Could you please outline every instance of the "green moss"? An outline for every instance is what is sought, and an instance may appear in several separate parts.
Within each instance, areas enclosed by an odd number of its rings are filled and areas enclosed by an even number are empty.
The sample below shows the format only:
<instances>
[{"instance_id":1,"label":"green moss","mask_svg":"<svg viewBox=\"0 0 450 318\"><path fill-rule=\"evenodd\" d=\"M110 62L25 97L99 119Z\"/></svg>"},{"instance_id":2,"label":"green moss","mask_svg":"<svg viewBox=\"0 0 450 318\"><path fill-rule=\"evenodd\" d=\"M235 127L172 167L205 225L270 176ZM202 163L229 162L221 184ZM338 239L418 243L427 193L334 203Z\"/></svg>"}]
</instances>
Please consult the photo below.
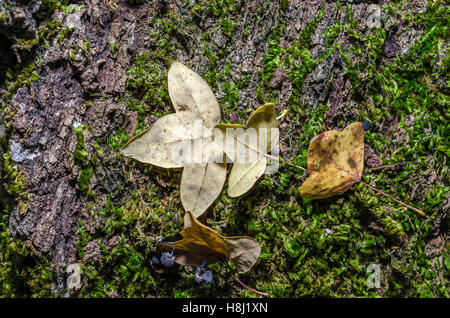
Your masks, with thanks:
<instances>
[{"instance_id":1,"label":"green moss","mask_svg":"<svg viewBox=\"0 0 450 318\"><path fill-rule=\"evenodd\" d=\"M76 148L74 154L74 158L78 160L82 165L86 165L87 164L87 160L89 156L87 152L84 149L85 144L84 139L84 131L88 131L88 127L86 125L82 125L73 129L76 131L77 143Z\"/></svg>"},{"instance_id":2,"label":"green moss","mask_svg":"<svg viewBox=\"0 0 450 318\"><path fill-rule=\"evenodd\" d=\"M117 52L117 49L119 44L118 42L115 42L111 43L111 53L113 54Z\"/></svg>"},{"instance_id":3,"label":"green moss","mask_svg":"<svg viewBox=\"0 0 450 318\"><path fill-rule=\"evenodd\" d=\"M8 89L5 95L6 99L10 99L17 90L24 85L29 86L40 78L36 71L36 64L32 62L28 62L20 65L18 64L8 69L5 74L6 82ZM2 108L2 112L6 113L10 110L9 105L5 103Z\"/></svg>"},{"instance_id":4,"label":"green moss","mask_svg":"<svg viewBox=\"0 0 450 318\"><path fill-rule=\"evenodd\" d=\"M78 181L80 186L80 190L85 193L92 197L93 197L95 193L91 190L90 189L90 181L93 173L93 169L90 167L91 168L87 168L81 171L80 176Z\"/></svg>"},{"instance_id":5,"label":"green moss","mask_svg":"<svg viewBox=\"0 0 450 318\"><path fill-rule=\"evenodd\" d=\"M40 254L33 246L30 241L23 241L19 238L13 238L9 230L9 216L12 209L10 205L14 201L19 210L22 214L27 212L30 196L27 190L25 174L20 170L20 166L12 161L10 155L6 153L4 157L4 166L3 185L10 196L8 202L0 202L0 297L51 297L58 296L51 291L51 282L54 278L54 269L48 257ZM13 127L12 119L15 111L11 106L10 101L18 89L24 85L29 86L39 80L40 57L34 58L31 53L49 46L49 42L59 31L60 23L55 21L44 21L38 31L36 38L29 40L19 40L14 48L21 58L21 62L10 66L4 70L0 70L0 79L5 79L7 91L2 97L1 112L8 135ZM66 1L44 0L35 14L38 19L46 19L56 10L63 7Z\"/></svg>"},{"instance_id":6,"label":"green moss","mask_svg":"<svg viewBox=\"0 0 450 318\"><path fill-rule=\"evenodd\" d=\"M80 239L76 246L80 257L86 257L83 250L89 241L96 240L101 250L102 259L99 264L89 260L82 265L83 284L79 295L93 297L107 297L109 293L115 292L124 297L144 297L149 294L155 294L164 282L164 276L154 271L149 265L150 258L157 253L158 236L168 239L175 237L179 231L182 222L173 222L173 216L178 210L176 203L171 203L177 195L171 195L168 206L163 207L158 197L159 189L151 186L146 186L123 198L119 204L115 203L113 199L109 198L104 208L99 212L90 211L105 218L105 222L101 231L94 236L87 231L84 225L80 222L78 233ZM119 237L118 244L112 247L108 247L103 240L104 237ZM163 295L168 295L172 291L162 288Z\"/></svg>"},{"instance_id":7,"label":"green moss","mask_svg":"<svg viewBox=\"0 0 450 318\"><path fill-rule=\"evenodd\" d=\"M289 46L281 47L279 45L280 38L285 31L285 27L284 23L275 31L271 35L269 41L269 49L263 60L264 67L262 77L266 85L266 89L270 89L268 83L272 78L275 71L280 67L284 67L287 71L288 76L292 83L298 89L302 88L306 75L313 70L313 68L334 52L334 46L319 58L315 60L312 59L310 49L311 36L316 29L318 22L323 18L324 7L322 7L317 16L313 20L308 23L300 35L298 40L291 42Z\"/></svg>"},{"instance_id":8,"label":"green moss","mask_svg":"<svg viewBox=\"0 0 450 318\"><path fill-rule=\"evenodd\" d=\"M0 78L5 80L7 88L0 110L1 112L6 113L12 111L9 107L8 102L18 89L24 85L31 86L31 84L39 79L38 71L41 63L41 57L33 58L31 53L40 49L46 48L49 46L49 42L59 31L61 26L59 22L55 21L47 21L44 25L39 28L37 35L34 39L25 40L20 38L15 45L14 49L19 56L21 61L4 69L0 69ZM51 13L61 6L61 1L43 1L40 8L42 8L35 14L39 15L42 12L46 12ZM9 116L6 116L5 121L9 122ZM57 2L59 5L54 6Z\"/></svg>"},{"instance_id":9,"label":"green moss","mask_svg":"<svg viewBox=\"0 0 450 318\"><path fill-rule=\"evenodd\" d=\"M73 26L68 26L61 30L60 34L57 37L58 42L60 42L69 35L73 32L74 28Z\"/></svg>"},{"instance_id":10,"label":"green moss","mask_svg":"<svg viewBox=\"0 0 450 318\"><path fill-rule=\"evenodd\" d=\"M68 2L67 0L62 1L56 0L43 0L41 4L38 11L38 16L41 18L49 17L52 14L57 10L60 9L65 9Z\"/></svg>"},{"instance_id":11,"label":"green moss","mask_svg":"<svg viewBox=\"0 0 450 318\"><path fill-rule=\"evenodd\" d=\"M125 130L121 129L113 135L108 137L107 142L108 146L109 146L115 150L119 150L121 148L130 140L130 136L127 134Z\"/></svg>"},{"instance_id":12,"label":"green moss","mask_svg":"<svg viewBox=\"0 0 450 318\"><path fill-rule=\"evenodd\" d=\"M81 191L91 198L95 197L95 192L90 187L91 182L91 178L94 172L94 168L97 163L98 159L94 154L89 154L85 149L85 145L84 134L89 132L89 127L86 125L81 125L74 128L76 134L77 142L75 150L73 156L76 162L82 169L78 178L78 183ZM95 148L99 154L99 145Z\"/></svg>"},{"instance_id":13,"label":"green moss","mask_svg":"<svg viewBox=\"0 0 450 318\"><path fill-rule=\"evenodd\" d=\"M34 249L33 245L28 241L24 242L17 238L12 237L8 227L10 210L9 205L6 208L0 211L0 293L1 297L50 297L55 296L51 291L52 271L53 273L51 262Z\"/></svg>"},{"instance_id":14,"label":"green moss","mask_svg":"<svg viewBox=\"0 0 450 318\"><path fill-rule=\"evenodd\" d=\"M26 178L25 174L21 170L19 166L12 160L10 155L11 154L7 153L3 155L4 163L3 168L5 173L4 178L5 182L4 183L5 190L11 195L15 198L26 199L30 196L27 191Z\"/></svg>"},{"instance_id":15,"label":"green moss","mask_svg":"<svg viewBox=\"0 0 450 318\"><path fill-rule=\"evenodd\" d=\"M265 269L273 269L270 281L259 287L281 297L312 295L331 296L397 296L412 295L431 297L438 295L448 297L448 293L429 268L431 260L423 255L423 246L430 231L430 223L419 218L411 211L406 211L388 199L376 196L371 190L358 185L340 199L336 198L318 202L301 199L293 184L302 184L304 177L296 169L283 166L274 178L265 177L260 183L261 190L276 195L268 200L270 204L261 211L256 199L253 213L241 199L234 205L225 205L234 213L244 213L246 221L241 222L242 228L252 218L252 233L265 243L261 257ZM414 177L424 174L431 163L438 174L446 178L448 171L440 162L446 162L447 146L442 134L448 123L444 116L438 116L443 111L440 100L445 100L437 88L432 86L423 77L432 73L434 79L443 78L448 68L439 63L433 64L442 53L442 39L446 37L448 32L443 19L443 10L439 4L432 5L416 21L420 19L431 21L421 40L414 45L406 56L392 61L388 66L381 66L381 49L386 38L385 30L375 28L364 38L356 31L357 25L351 15L347 25L335 25L328 28L326 34L330 48L327 53L314 60L309 52L308 40L320 15L304 31L299 41L293 42L290 48L279 47L279 38L283 35L276 32L270 38L268 52L264 58L264 68L262 78L266 84L264 95L276 96L279 92L267 86L277 67L283 67L296 87L301 89L305 77L314 67L337 49L346 64L345 77L351 80L356 94L376 103L377 107L367 107L369 103L359 104L360 120L369 120L375 123L392 114L398 114L400 118L399 129L404 128L414 142L397 147L383 133L367 132L366 142L381 154L388 154L389 159L383 163L409 162L397 175L387 174L382 170L364 175L365 182L377 182L378 187L409 203L414 199L411 195ZM287 103L291 122L300 123L301 133L291 140L290 148L297 151L292 163L305 167L308 144L312 137L325 130L323 119L329 105L319 105L316 109L304 103L295 89ZM416 233L422 233L416 243L410 243L414 248L406 259L399 258L400 265L410 262L409 269L403 270L401 276L389 276L387 289L382 292L368 289L365 282L367 276L365 269L371 263L378 263L385 268L390 267L391 249L398 237L409 237ZM426 203L415 205L434 216L442 208L447 188L436 181L433 186L425 191ZM336 39L342 33L355 42L354 46L344 49ZM365 63L358 64L349 59L350 52L357 55L366 54L367 58ZM367 227L367 216L381 227L382 232L375 233ZM406 114L413 114L415 119L413 128L403 125ZM423 280L416 276L403 276L412 272L422 272L429 277ZM279 215L284 215L289 211L296 213L287 217L284 227ZM431 134L423 134L425 127L434 127ZM246 211L240 211L239 204L246 205ZM272 206L273 213L264 213ZM435 148L438 154L430 156L430 150L434 153ZM351 10L351 7L345 7L341 10ZM257 270L250 276L258 276ZM328 236L325 229L332 230ZM342 128L348 122L341 122ZM227 224L234 224L227 218Z\"/></svg>"}]
</instances>

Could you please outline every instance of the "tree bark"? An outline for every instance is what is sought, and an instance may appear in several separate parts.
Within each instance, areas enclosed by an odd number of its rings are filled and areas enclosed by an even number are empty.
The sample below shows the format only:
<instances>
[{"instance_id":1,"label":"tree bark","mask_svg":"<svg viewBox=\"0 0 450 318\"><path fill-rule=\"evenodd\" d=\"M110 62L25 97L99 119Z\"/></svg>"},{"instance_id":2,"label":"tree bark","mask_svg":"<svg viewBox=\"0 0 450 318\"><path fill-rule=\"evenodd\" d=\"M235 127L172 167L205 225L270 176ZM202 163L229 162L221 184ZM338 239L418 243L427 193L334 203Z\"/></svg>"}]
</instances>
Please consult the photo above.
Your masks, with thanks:
<instances>
[{"instance_id":1,"label":"tree bark","mask_svg":"<svg viewBox=\"0 0 450 318\"><path fill-rule=\"evenodd\" d=\"M358 92L345 74L346 64L338 48L325 55L330 48L326 29L339 23L343 25L349 21L349 11L339 10L338 1L313 0L303 1L239 1L238 5L241 10L232 33L225 35L219 17L213 15L197 16L187 1L164 1L138 3L91 0L74 1L67 14L58 8L48 16L39 8L41 1L18 1L1 11L7 18L0 21L0 32L8 47L2 53L9 63L35 63L35 71L40 77L15 89L7 86L3 77L0 83L3 90L2 103L7 112L0 114L0 154L1 202L12 204L9 229L13 235L31 241L37 249L50 256L55 264L67 264L79 262L76 246L81 219L91 233L101 230L105 222L104 218L88 211L102 211L109 197L120 205L149 178L138 168L129 167L117 151L106 144L108 138L124 127L130 135L134 132L138 114L127 106L127 98L133 93L126 90L127 72L134 65L135 57L146 51L156 52L158 45L152 36L157 27L154 17L167 20L170 14L176 14L179 21L175 30L162 36L175 47L166 57L190 65L198 73L206 76L211 61L201 37L209 31L211 51L219 56L216 65L222 70L231 62L229 73L217 79L216 96L223 105L225 82L248 77L248 84L239 93L239 109L256 109L261 103L257 96L262 82L261 75L264 71L265 57L269 53L271 36L279 32L279 47L289 47L290 43L299 39L311 28L312 32L305 42L313 60L325 57L302 76L303 85L295 86L283 67L276 69L268 84L270 88L277 90L277 112L288 107L288 99L294 92L313 109L322 104L330 104L324 121L328 128L337 127L339 121L351 122L359 116L356 104L365 98L364 84ZM418 29L404 29L400 15L381 15L380 25L389 34L381 48L381 66L407 53L412 44L424 33ZM7 193L1 184L6 182L3 157L6 153L10 155L11 161L25 176L27 197L17 193ZM368 36L372 30L367 21L373 19L369 1L348 1L352 6L353 20L358 22L358 31ZM48 45L38 45L29 50L23 47L23 40L36 39L47 21L57 21L61 25L59 33L48 39ZM93 199L80 185L80 176L86 168L92 169L88 190L96 191ZM285 135L297 136L301 128L293 122L281 125ZM340 33L331 41L345 48L353 45L352 39ZM364 63L372 57L368 55L356 56L350 52L348 58L354 62ZM426 1L412 1L409 10L424 10ZM150 112L146 113L146 120L150 125L156 118ZM80 159L77 154L81 149L87 154ZM300 65L306 63L297 57L291 56ZM233 119L246 120L233 113ZM220 56L220 50L226 50L227 54ZM128 177L132 169L134 178ZM165 109L172 110L170 103Z\"/></svg>"}]
</instances>

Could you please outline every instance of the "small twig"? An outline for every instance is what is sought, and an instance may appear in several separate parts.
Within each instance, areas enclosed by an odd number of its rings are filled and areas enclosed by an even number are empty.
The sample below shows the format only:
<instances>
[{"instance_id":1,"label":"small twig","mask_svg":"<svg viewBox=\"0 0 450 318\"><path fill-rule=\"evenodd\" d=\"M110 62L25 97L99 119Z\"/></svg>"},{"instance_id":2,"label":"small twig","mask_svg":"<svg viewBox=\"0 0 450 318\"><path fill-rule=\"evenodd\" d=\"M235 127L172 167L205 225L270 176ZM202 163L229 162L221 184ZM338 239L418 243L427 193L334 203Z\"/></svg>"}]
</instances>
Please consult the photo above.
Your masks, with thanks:
<instances>
[{"instance_id":1,"label":"small twig","mask_svg":"<svg viewBox=\"0 0 450 318\"><path fill-rule=\"evenodd\" d=\"M303 167L290 163L292 162L286 161L281 157L277 158L268 154L265 154L264 156L269 159L275 161L280 161L281 158L282 163L296 168L300 169L304 171L307 171L307 169Z\"/></svg>"},{"instance_id":2,"label":"small twig","mask_svg":"<svg viewBox=\"0 0 450 318\"><path fill-rule=\"evenodd\" d=\"M389 198L394 201L414 211L423 216L426 216L426 214L422 211L418 209L404 203L398 200L378 189L362 181L359 182L376 192L384 196Z\"/></svg>"},{"instance_id":3,"label":"small twig","mask_svg":"<svg viewBox=\"0 0 450 318\"><path fill-rule=\"evenodd\" d=\"M245 288L253 292L261 295L266 297L270 297L270 294L268 293L263 292L259 291L247 286L242 282L241 282L237 276L235 278L238 283L239 283Z\"/></svg>"},{"instance_id":4,"label":"small twig","mask_svg":"<svg viewBox=\"0 0 450 318\"><path fill-rule=\"evenodd\" d=\"M385 165L378 167L370 168L366 170L370 171L378 170L382 169L394 167L398 165L403 165L407 163L403 162L400 162L398 163L397 163L389 165Z\"/></svg>"},{"instance_id":5,"label":"small twig","mask_svg":"<svg viewBox=\"0 0 450 318\"><path fill-rule=\"evenodd\" d=\"M262 292L254 289L250 287L249 287L242 282L241 282L237 276L235 276L236 281L240 284L245 288L253 292L266 297L270 297L270 294L268 293ZM226 258L222 258L222 260L227 266L227 268L231 271L229 272L233 272L233 271L230 266L227 259Z\"/></svg>"},{"instance_id":6,"label":"small twig","mask_svg":"<svg viewBox=\"0 0 450 318\"><path fill-rule=\"evenodd\" d=\"M306 168L293 164L290 162L283 162L288 165L302 170L306 172L307 170Z\"/></svg>"},{"instance_id":7,"label":"small twig","mask_svg":"<svg viewBox=\"0 0 450 318\"><path fill-rule=\"evenodd\" d=\"M270 201L269 199L268 199L265 205L263 205L260 209L260 215L263 222L265 222L265 220L263 214L263 210L269 205Z\"/></svg>"},{"instance_id":8,"label":"small twig","mask_svg":"<svg viewBox=\"0 0 450 318\"><path fill-rule=\"evenodd\" d=\"M307 169L303 167L293 164L291 162L283 160L283 158L281 158L283 163L290 166L300 169L304 171L307 171Z\"/></svg>"}]
</instances>

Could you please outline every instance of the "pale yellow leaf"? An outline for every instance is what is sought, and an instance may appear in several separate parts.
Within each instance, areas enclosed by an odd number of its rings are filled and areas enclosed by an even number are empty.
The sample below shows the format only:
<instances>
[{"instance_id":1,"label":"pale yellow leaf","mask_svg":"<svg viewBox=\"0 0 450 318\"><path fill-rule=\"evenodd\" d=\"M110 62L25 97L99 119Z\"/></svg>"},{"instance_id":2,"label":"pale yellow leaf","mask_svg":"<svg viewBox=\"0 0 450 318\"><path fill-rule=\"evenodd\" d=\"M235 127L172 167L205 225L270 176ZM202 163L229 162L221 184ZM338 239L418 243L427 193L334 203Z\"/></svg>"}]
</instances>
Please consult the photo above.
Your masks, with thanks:
<instances>
[{"instance_id":1,"label":"pale yellow leaf","mask_svg":"<svg viewBox=\"0 0 450 318\"><path fill-rule=\"evenodd\" d=\"M180 191L181 201L185 210L187 211L191 211L196 218L203 214L206 210L215 200L220 194L226 178L226 163L220 163L213 162L209 163L188 164L184 167L181 180Z\"/></svg>"},{"instance_id":2,"label":"pale yellow leaf","mask_svg":"<svg viewBox=\"0 0 450 318\"><path fill-rule=\"evenodd\" d=\"M220 121L221 115L220 107L214 94L204 79L199 75L181 63L179 62L174 62L171 66L168 72L168 86L169 94L176 112L180 112L189 111L198 115L198 118L202 119L207 127L212 127Z\"/></svg>"},{"instance_id":3,"label":"pale yellow leaf","mask_svg":"<svg viewBox=\"0 0 450 318\"><path fill-rule=\"evenodd\" d=\"M130 140L121 150L124 155L141 162L150 164L165 168L180 168L184 166L184 161L193 160L193 153L188 153L185 149L191 149L190 145L197 143L203 145L208 144L204 134L195 127L194 123L197 119L197 115L190 112L185 112L166 115L159 119L152 125L150 129Z\"/></svg>"},{"instance_id":4,"label":"pale yellow leaf","mask_svg":"<svg viewBox=\"0 0 450 318\"><path fill-rule=\"evenodd\" d=\"M263 174L266 168L267 160L265 157L260 157L257 161L248 163L234 163L231 171L229 175L228 184L228 195L231 197L237 197L242 195L249 191L257 181Z\"/></svg>"},{"instance_id":5,"label":"pale yellow leaf","mask_svg":"<svg viewBox=\"0 0 450 318\"><path fill-rule=\"evenodd\" d=\"M277 161L278 159L267 154L273 148L278 145L279 134L274 105L272 104L265 104L257 109L249 118L246 129L238 127L219 125L215 126L224 133L227 128L235 128L227 131L224 146L224 150L227 155L233 162L233 166L229 176L228 193L230 197L237 197L242 195L249 191L266 170L267 163L268 159Z\"/></svg>"},{"instance_id":6,"label":"pale yellow leaf","mask_svg":"<svg viewBox=\"0 0 450 318\"><path fill-rule=\"evenodd\" d=\"M259 133L259 138L266 140L266 148L261 142L259 145L259 149L262 151L269 152L273 146L277 145L279 141L279 132L278 125L275 112L275 108L272 102L259 107L250 117L247 122L247 127L249 127L257 129ZM262 133L263 135L265 130L268 134L261 136Z\"/></svg>"}]
</instances>

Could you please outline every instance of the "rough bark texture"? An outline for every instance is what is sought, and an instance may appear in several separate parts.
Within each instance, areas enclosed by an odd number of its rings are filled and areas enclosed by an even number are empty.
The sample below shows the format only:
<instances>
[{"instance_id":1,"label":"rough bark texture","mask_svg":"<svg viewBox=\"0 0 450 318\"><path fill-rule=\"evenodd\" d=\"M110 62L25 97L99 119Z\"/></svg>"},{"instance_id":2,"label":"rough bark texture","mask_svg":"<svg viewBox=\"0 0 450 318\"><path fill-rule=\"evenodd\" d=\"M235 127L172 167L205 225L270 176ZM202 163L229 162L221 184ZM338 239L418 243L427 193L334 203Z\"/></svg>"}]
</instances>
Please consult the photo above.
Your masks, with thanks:
<instances>
[{"instance_id":1,"label":"rough bark texture","mask_svg":"<svg viewBox=\"0 0 450 318\"><path fill-rule=\"evenodd\" d=\"M128 97L136 98L146 93L127 90L128 70L134 65L136 57L145 52L156 53L160 43L155 41L154 31L174 47L160 58L159 65L166 69L169 60L179 60L205 76L210 72L211 56L205 48L205 41L216 58L215 64L220 72L230 63L230 71L217 79L215 93L220 103L232 109L223 115L234 121L246 121L245 110L257 108L262 103L257 90L267 88L275 90L261 99L277 98L277 112L290 107L294 104L291 94L302 97L294 102L303 104L312 112L327 104L323 129L336 128L360 119L360 102L372 109L377 107L367 97L369 93L363 72L361 86L354 88L345 61L337 48L312 67L307 66L304 59L289 53L279 56L281 60L290 55L297 65L306 65L301 84L297 84L284 65L276 67L265 86L261 76L267 73L266 60L271 48L270 39L280 29L278 48L289 49L310 27L312 32L306 43L311 59L317 60L331 49L326 34L327 28L349 20L348 12L339 9L351 2L352 19L358 22L358 33L369 36L373 29L367 26L371 16L370 5L383 3L367 1L328 1L322 0L269 2L260 0L239 2L231 33L222 27L224 17L195 9L193 1L164 1L148 2L83 0L73 1L66 13L59 8L52 11L41 7L49 1L27 1L7 2L9 6L1 8L0 33L2 62L1 69L18 62L33 62L39 78L14 90L1 78L0 85L5 112L0 115L0 177L5 181L4 154L8 153L14 166L25 176L27 196L6 192L0 182L0 200L3 206L10 204L9 229L14 237L31 241L34 247L57 265L100 260L98 247L91 240L82 261L76 247L79 237L80 219L90 234L99 233L107 221L105 216L91 212L103 210L110 199L118 205L126 203L131 194L145 185L160 187L160 199L164 203L169 192L161 178L143 173L143 166L130 166L106 141L121 129L125 129L128 135L133 135L140 115L127 104ZM379 68L406 54L417 39L422 38L423 30L404 25L399 15L383 12L380 23L387 35L384 42L380 43ZM283 135L282 148L288 159L299 152L289 140L306 132L295 117L283 119L281 126ZM407 133L398 129L398 118L384 118L373 124L375 132L386 132L390 126L393 130L386 138L404 145L409 142ZM35 39L45 28L48 21L60 22L59 31L46 39L48 46L41 43L28 47L25 40ZM173 112L166 96L158 109L147 109L143 123L148 126L156 119L155 112ZM366 165L374 169L384 164L375 150L366 144ZM237 100L230 102L230 93L226 89L228 81L236 83L246 76L246 84L239 89ZM369 63L374 57L369 54L354 54L349 50L346 57L355 64ZM359 46L341 32L332 40L344 49ZM423 12L427 5L426 1L411 1L402 13ZM163 35L156 23L167 20L176 21L176 28ZM437 255L432 248L444 246L442 237L427 244L427 254ZM431 168L428 172L430 188L436 182L445 182ZM80 179L85 169L91 169L87 188L80 185ZM426 188L414 189L416 202L423 202ZM435 228L442 228L449 204L439 212L440 220ZM401 126L414 127L414 117ZM106 245L112 238L99 236ZM321 13L321 18L310 26Z\"/></svg>"}]
</instances>

